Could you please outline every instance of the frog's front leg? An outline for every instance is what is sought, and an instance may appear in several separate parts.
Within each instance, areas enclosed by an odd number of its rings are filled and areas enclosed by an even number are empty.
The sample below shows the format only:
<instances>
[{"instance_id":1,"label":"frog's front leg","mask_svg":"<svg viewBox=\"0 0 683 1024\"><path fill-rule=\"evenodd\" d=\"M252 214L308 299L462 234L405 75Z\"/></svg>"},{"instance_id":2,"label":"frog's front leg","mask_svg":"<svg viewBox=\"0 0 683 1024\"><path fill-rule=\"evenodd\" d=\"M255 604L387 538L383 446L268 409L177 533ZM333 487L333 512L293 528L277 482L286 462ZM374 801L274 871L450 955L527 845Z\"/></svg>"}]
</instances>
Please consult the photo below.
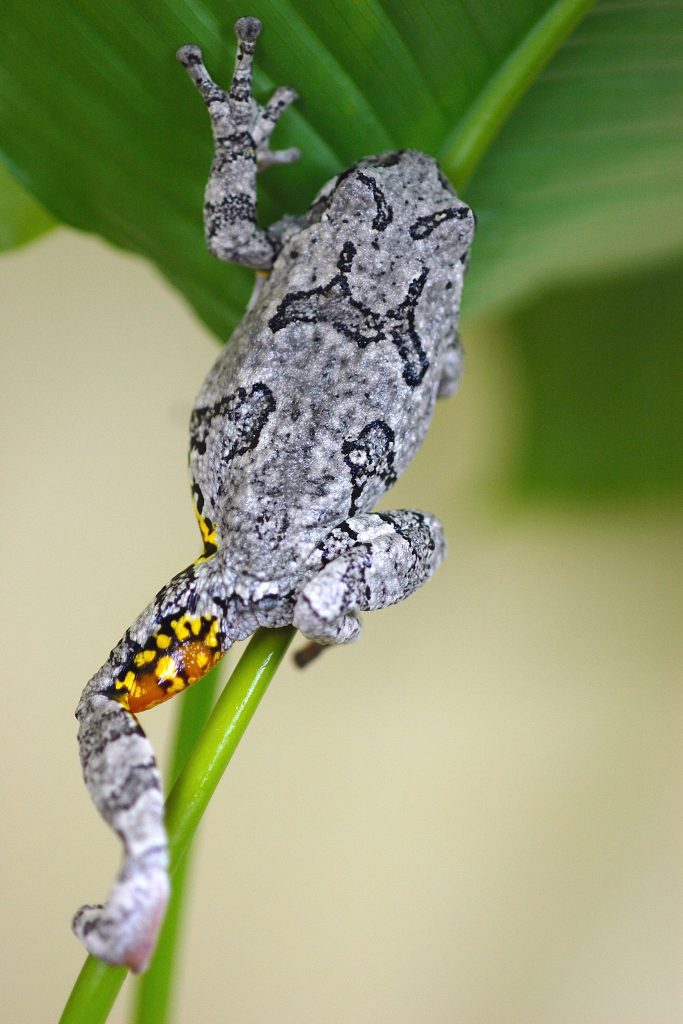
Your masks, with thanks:
<instances>
[{"instance_id":1,"label":"frog's front leg","mask_svg":"<svg viewBox=\"0 0 683 1024\"><path fill-rule=\"evenodd\" d=\"M211 253L220 259L264 270L270 269L277 254L282 223L263 231L257 225L256 172L275 164L291 163L298 158L298 150L292 149L272 152L268 147L268 141L280 115L298 95L289 87L278 88L266 106L257 105L252 93L252 66L256 40L261 30L261 22L252 17L243 17L235 25L238 44L233 80L227 94L214 83L203 63L201 50L195 45L182 46L177 55L201 94L210 114L215 144L215 155L205 193L204 220L207 244Z\"/></svg>"},{"instance_id":2,"label":"frog's front leg","mask_svg":"<svg viewBox=\"0 0 683 1024\"><path fill-rule=\"evenodd\" d=\"M361 631L357 612L385 607L406 598L432 575L445 555L445 542L441 525L435 516L414 509L391 512L357 515L347 520L330 534L317 553L324 565L305 585L298 596L294 613L294 623L305 636L319 644L345 643L355 640Z\"/></svg>"}]
</instances>

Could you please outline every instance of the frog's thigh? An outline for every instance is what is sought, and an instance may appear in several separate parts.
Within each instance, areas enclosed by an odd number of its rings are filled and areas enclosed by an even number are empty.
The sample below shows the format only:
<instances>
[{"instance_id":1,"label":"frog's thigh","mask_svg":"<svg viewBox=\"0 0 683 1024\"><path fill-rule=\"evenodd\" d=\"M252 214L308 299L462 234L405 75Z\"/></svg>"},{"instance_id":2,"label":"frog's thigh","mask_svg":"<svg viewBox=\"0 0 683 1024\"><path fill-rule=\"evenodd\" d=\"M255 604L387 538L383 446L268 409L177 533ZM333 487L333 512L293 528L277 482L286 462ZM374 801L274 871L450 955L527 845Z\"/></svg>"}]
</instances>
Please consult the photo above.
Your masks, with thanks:
<instances>
[{"instance_id":1,"label":"frog's thigh","mask_svg":"<svg viewBox=\"0 0 683 1024\"><path fill-rule=\"evenodd\" d=\"M388 606L406 598L432 575L445 554L445 544L442 527L435 516L415 510L360 515L347 520L343 528L345 536L349 538L348 547L331 560L304 586L297 600L294 613L294 624L308 638L322 644L351 642L359 636L360 626L356 613Z\"/></svg>"}]
</instances>

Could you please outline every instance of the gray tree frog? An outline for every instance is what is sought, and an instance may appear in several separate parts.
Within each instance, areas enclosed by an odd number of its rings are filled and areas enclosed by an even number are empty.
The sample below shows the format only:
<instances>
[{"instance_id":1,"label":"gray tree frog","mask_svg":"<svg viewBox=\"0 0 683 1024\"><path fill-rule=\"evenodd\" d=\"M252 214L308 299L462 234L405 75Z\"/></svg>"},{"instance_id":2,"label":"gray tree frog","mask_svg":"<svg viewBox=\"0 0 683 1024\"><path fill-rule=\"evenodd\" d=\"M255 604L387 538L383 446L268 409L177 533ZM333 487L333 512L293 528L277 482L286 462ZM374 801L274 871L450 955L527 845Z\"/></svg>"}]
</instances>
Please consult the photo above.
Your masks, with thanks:
<instances>
[{"instance_id":1,"label":"gray tree frog","mask_svg":"<svg viewBox=\"0 0 683 1024\"><path fill-rule=\"evenodd\" d=\"M267 142L280 115L297 95L281 87L263 107L252 96L252 59L261 23L247 16L235 24L238 43L234 76L227 94L210 79L197 46L183 46L177 54L209 109L216 153L205 194L204 219L208 248L217 258L261 270L245 316L206 378L190 417L190 464L193 494L204 545L203 555L166 585L130 627L83 692L77 711L80 751L86 785L100 813L124 843L124 861L105 906L85 906L74 916L73 929L91 953L108 963L144 970L154 949L168 898L168 852L160 778L152 748L136 720L137 713L162 702L201 678L232 644L262 627L293 625L316 644L346 643L359 637L359 611L385 607L406 597L431 576L446 552L442 529L435 516L415 509L376 513L370 510L409 463L423 440L437 398L455 391L462 364L457 325L462 284L475 222L431 157L406 149L361 160L323 186L305 216L285 218L265 230L257 226L256 172L298 158L296 150L271 151Z\"/></svg>"}]
</instances>

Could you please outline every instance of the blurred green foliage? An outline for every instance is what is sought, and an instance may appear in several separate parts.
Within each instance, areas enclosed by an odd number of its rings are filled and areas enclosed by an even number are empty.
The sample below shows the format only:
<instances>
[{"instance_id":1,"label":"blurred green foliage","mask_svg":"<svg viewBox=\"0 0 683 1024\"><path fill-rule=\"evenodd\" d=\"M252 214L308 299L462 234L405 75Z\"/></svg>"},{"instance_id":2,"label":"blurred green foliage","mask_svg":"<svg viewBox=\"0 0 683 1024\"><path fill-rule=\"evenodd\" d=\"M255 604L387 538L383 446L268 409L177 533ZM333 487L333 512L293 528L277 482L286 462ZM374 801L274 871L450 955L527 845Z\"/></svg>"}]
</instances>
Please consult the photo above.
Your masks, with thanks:
<instances>
[{"instance_id":1,"label":"blurred green foliage","mask_svg":"<svg viewBox=\"0 0 683 1024\"><path fill-rule=\"evenodd\" d=\"M677 292L675 271L652 275L649 270L683 251L683 6L649 0L602 0L589 11L509 117L464 192L480 221L466 292L464 315L512 310L511 322L528 375L529 412L523 478L537 490L589 495L599 491L664 491L680 483L680 461L666 456L677 406L672 373L675 343L667 310ZM210 131L200 101L172 57L179 43L198 41L217 79L228 82L232 21L245 10L233 0L168 0L163 4L123 0L114 8L100 0L67 0L59 5L6 0L0 12L0 152L52 216L150 258L220 337L228 336L247 300L251 274L213 261L204 250L201 223L202 193L211 156ZM276 169L262 178L263 220L304 208L322 182L356 158L388 148L415 146L437 155L452 174L457 168L454 140L481 97L495 89L504 70L524 61L525 45L548 20L580 16L586 0L524 0L501 9L497 1L426 0L418 6L406 0L319 4L304 0L254 0L249 11L264 20L255 85L262 96L281 82L296 85L302 99L278 128L277 145L299 145L304 159L294 168ZM15 187L0 206L6 244L19 243L42 229L34 203ZM628 272L631 316L625 321L611 275ZM645 320L656 358L646 366L639 340ZM567 356L567 338L574 331L577 362ZM608 416L598 396L611 395ZM527 305L549 287L558 290Z\"/></svg>"},{"instance_id":2,"label":"blurred green foliage","mask_svg":"<svg viewBox=\"0 0 683 1024\"><path fill-rule=\"evenodd\" d=\"M54 227L56 222L32 196L22 187L5 166L0 163L0 252L15 249L38 237Z\"/></svg>"},{"instance_id":3,"label":"blurred green foliage","mask_svg":"<svg viewBox=\"0 0 683 1024\"><path fill-rule=\"evenodd\" d=\"M519 455L516 479L529 494L545 492L564 495L659 497L683 485L683 259L671 263L580 286L557 287L513 314L509 322L516 355L521 361L529 386L523 442Z\"/></svg>"}]
</instances>

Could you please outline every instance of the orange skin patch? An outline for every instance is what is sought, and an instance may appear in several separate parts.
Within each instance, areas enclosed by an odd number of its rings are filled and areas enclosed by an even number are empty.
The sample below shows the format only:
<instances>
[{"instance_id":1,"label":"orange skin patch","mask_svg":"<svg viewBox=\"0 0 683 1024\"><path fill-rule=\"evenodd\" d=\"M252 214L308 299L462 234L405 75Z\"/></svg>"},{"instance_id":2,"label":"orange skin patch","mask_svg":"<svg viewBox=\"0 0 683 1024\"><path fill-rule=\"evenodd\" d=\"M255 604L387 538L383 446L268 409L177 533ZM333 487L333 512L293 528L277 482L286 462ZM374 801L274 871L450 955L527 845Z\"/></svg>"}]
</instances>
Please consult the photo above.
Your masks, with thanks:
<instances>
[{"instance_id":1,"label":"orange skin patch","mask_svg":"<svg viewBox=\"0 0 683 1024\"><path fill-rule=\"evenodd\" d=\"M133 682L127 697L127 708L135 714L158 705L199 680L221 659L222 652L211 648L199 641L191 641L175 648L167 659L161 659L154 671L138 675Z\"/></svg>"},{"instance_id":2,"label":"orange skin patch","mask_svg":"<svg viewBox=\"0 0 683 1024\"><path fill-rule=\"evenodd\" d=\"M161 632L151 639L147 647L136 654L131 665L116 684L121 693L118 699L128 710L135 714L153 707L167 700L201 679L220 659L223 653L220 647L218 620L209 617L195 618L185 615L169 623L174 636L170 637L167 632Z\"/></svg>"}]
</instances>

